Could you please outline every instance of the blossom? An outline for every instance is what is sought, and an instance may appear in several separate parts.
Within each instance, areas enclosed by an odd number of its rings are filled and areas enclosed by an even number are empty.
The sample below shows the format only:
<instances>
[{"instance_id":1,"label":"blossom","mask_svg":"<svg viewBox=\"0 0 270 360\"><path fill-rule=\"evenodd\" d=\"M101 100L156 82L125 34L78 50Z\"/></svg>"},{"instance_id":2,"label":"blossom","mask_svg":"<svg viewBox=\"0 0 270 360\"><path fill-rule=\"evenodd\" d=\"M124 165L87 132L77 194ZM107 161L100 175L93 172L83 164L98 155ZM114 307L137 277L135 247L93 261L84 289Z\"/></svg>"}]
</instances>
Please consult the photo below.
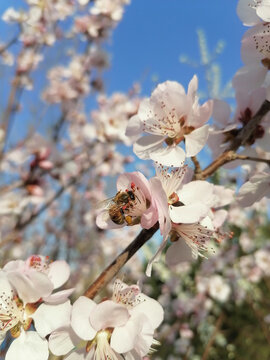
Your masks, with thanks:
<instances>
[{"instance_id":1,"label":"blossom","mask_svg":"<svg viewBox=\"0 0 270 360\"><path fill-rule=\"evenodd\" d=\"M244 89L254 90L263 84L270 66L270 53L268 44L270 37L270 23L260 23L248 30L244 35L242 39L241 54L242 59L245 64L245 66L239 70L235 75L233 79L233 86L237 89L242 87Z\"/></svg>"},{"instance_id":2,"label":"blossom","mask_svg":"<svg viewBox=\"0 0 270 360\"><path fill-rule=\"evenodd\" d=\"M198 258L198 256L205 257L204 252L206 252L208 248L207 244L214 235L214 231L206 227L199 223L192 224L172 224L171 240L173 243L167 251L166 256L166 261L169 266L173 266L181 262L186 261L190 261L194 258Z\"/></svg>"},{"instance_id":3,"label":"blossom","mask_svg":"<svg viewBox=\"0 0 270 360\"><path fill-rule=\"evenodd\" d=\"M42 311L44 305L24 303L18 296L16 292L9 283L7 274L1 270L0 275L0 321L1 341L3 341L5 334L10 331L11 336L15 338L8 350L6 355L6 359L13 360L20 358L22 360L34 360L38 350L39 359L43 360L47 360L49 352L48 351L48 344L45 337L48 333L54 330L59 326L63 326L67 324L66 318L66 313L70 306L69 300L62 304L54 305L47 305L46 311ZM32 323L33 318L35 323L37 331L28 331Z\"/></svg>"},{"instance_id":4,"label":"blossom","mask_svg":"<svg viewBox=\"0 0 270 360\"><path fill-rule=\"evenodd\" d=\"M152 187L153 198L156 203L158 213L160 229L163 239L162 243L154 255L149 261L146 272L147 276L150 276L153 263L158 261L163 250L167 243L169 234L172 228L172 222L179 225L180 227L186 224L195 224L194 230L197 229L197 223L205 218L210 212L211 207L216 199L214 192L214 185L204 181L190 181L193 175L193 171L186 166L185 167L174 169L163 167L156 167L156 176L149 181ZM178 250L173 255L178 256ZM190 256L187 256L186 260L189 260ZM169 254L174 252L173 248ZM173 263L169 259L168 263Z\"/></svg>"},{"instance_id":5,"label":"blossom","mask_svg":"<svg viewBox=\"0 0 270 360\"><path fill-rule=\"evenodd\" d=\"M167 81L158 85L151 95L150 99L144 99L139 106L138 114L133 116L130 120L127 126L126 135L137 141L135 143L133 149L136 155L143 159L151 159L164 165L176 167L183 163L185 157L195 156L205 145L208 135L208 125L204 125L211 115L212 109L212 101L205 102L202 106L199 106L197 94L198 80L195 75L190 82L187 95L182 85L174 81ZM186 152L177 145L184 140L185 142ZM145 132L151 135L140 137L141 132ZM163 147L164 143L169 146Z\"/></svg>"},{"instance_id":6,"label":"blossom","mask_svg":"<svg viewBox=\"0 0 270 360\"><path fill-rule=\"evenodd\" d=\"M121 93L114 93L109 99L104 95L100 95L98 98L99 109L91 112L91 117L94 122L94 128L91 124L87 124L84 128L84 132L87 131L92 138L94 133L96 132L96 136L100 141L104 142L117 141L123 141L126 145L130 145L130 141L125 134L126 127L128 122L129 118L137 112L138 104L139 99L129 97Z\"/></svg>"},{"instance_id":7,"label":"blossom","mask_svg":"<svg viewBox=\"0 0 270 360\"><path fill-rule=\"evenodd\" d=\"M71 325L72 329L61 329L52 333L49 339L50 349L54 354L60 355L64 355L70 352L75 347L75 352L67 356L66 359L79 357L80 353L83 359L100 359L109 358L114 360L121 359L120 354L128 354L130 359L136 359L141 358L148 353L153 342L153 337L154 329L159 325L163 318L163 310L158 302L141 293L137 285L129 286L117 279L114 284L114 288L112 300L105 300L98 304L82 295L74 304L71 313ZM82 339L85 343L82 347Z\"/></svg>"},{"instance_id":8,"label":"blossom","mask_svg":"<svg viewBox=\"0 0 270 360\"><path fill-rule=\"evenodd\" d=\"M10 261L4 266L3 270L6 274L9 281L16 290L20 298L25 303L33 303L42 298L48 302L56 302L66 300L67 296L69 296L73 289L67 290L53 294L52 291L60 287L68 280L70 273L69 265L65 261L57 260L59 261L50 262L48 257L37 255L31 255L26 261L20 260Z\"/></svg>"},{"instance_id":9,"label":"blossom","mask_svg":"<svg viewBox=\"0 0 270 360\"><path fill-rule=\"evenodd\" d=\"M130 3L130 1L128 0L116 0L112 2L111 0L97 0L94 5L95 6L91 8L91 13L97 15L102 14L109 17L113 20L116 21L120 21L123 15L124 9L124 5L126 5Z\"/></svg>"},{"instance_id":10,"label":"blossom","mask_svg":"<svg viewBox=\"0 0 270 360\"><path fill-rule=\"evenodd\" d=\"M261 270L267 275L265 276L270 276L270 256L269 258L270 253L268 249L260 249L254 253L256 263Z\"/></svg>"},{"instance_id":11,"label":"blossom","mask_svg":"<svg viewBox=\"0 0 270 360\"><path fill-rule=\"evenodd\" d=\"M261 87L251 90L239 81L236 87L236 95L237 107L233 118L230 118L231 108L225 101L219 100L214 100L213 111L213 119L215 120L214 124L211 128L208 140L208 144L213 154L213 157L216 157L222 153L228 146L230 141L234 139L237 135L242 127L248 124L252 118L256 115L266 97L266 88ZM267 137L266 129L268 129L269 115L266 115L256 127L253 132L246 141L246 145L250 146L254 144L254 142ZM234 161L225 167L235 167L239 165L239 161ZM251 155L246 152L250 152L251 148L246 148L240 153L243 155Z\"/></svg>"},{"instance_id":12,"label":"blossom","mask_svg":"<svg viewBox=\"0 0 270 360\"><path fill-rule=\"evenodd\" d=\"M141 172L133 172L131 173L125 173L119 176L117 183L117 188L118 192L115 197L107 202L107 206L99 213L96 220L97 226L103 229L110 228L115 228L122 227L126 225L134 225L140 223L143 228L149 229L158 221L158 215L155 203L152 199L152 194L150 184Z\"/></svg>"},{"instance_id":13,"label":"blossom","mask_svg":"<svg viewBox=\"0 0 270 360\"><path fill-rule=\"evenodd\" d=\"M194 223L203 219L209 211L214 199L214 185L207 182L199 180L195 181L190 181L191 170L186 167L175 169L171 169L162 167L164 168L156 168L157 176L161 181L162 187L167 196L167 202L169 206L170 219L175 223Z\"/></svg>"},{"instance_id":14,"label":"blossom","mask_svg":"<svg viewBox=\"0 0 270 360\"><path fill-rule=\"evenodd\" d=\"M237 9L237 13L244 25L248 26L252 26L257 24L261 22L261 20L268 22L270 21L270 7L269 0L239 0L238 2Z\"/></svg>"},{"instance_id":15,"label":"blossom","mask_svg":"<svg viewBox=\"0 0 270 360\"><path fill-rule=\"evenodd\" d=\"M265 196L269 198L270 196L270 175L269 171L267 172L259 172L253 175L247 182L243 184L239 190L239 192L237 198L239 204L243 207L251 206L254 202L256 202L260 200Z\"/></svg>"},{"instance_id":16,"label":"blossom","mask_svg":"<svg viewBox=\"0 0 270 360\"><path fill-rule=\"evenodd\" d=\"M230 287L223 278L219 275L214 275L209 278L208 288L209 294L209 295L216 300L220 301L221 302L226 302L228 299L230 295L231 291Z\"/></svg>"}]
</instances>

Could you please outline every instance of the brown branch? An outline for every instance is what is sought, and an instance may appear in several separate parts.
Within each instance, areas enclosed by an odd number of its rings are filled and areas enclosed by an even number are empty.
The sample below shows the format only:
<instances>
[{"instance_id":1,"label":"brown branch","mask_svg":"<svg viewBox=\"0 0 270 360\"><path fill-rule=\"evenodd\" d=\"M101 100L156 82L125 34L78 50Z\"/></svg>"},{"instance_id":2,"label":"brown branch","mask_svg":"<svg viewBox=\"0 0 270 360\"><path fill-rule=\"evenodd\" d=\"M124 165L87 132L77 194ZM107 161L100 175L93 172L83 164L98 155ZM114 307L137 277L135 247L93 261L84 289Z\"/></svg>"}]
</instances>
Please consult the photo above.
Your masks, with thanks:
<instances>
[{"instance_id":1,"label":"brown branch","mask_svg":"<svg viewBox=\"0 0 270 360\"><path fill-rule=\"evenodd\" d=\"M0 247L11 241L12 241L17 238L17 231L19 231L23 229L31 223L46 210L51 206L53 202L59 198L64 192L66 190L71 186L79 182L82 175L89 170L89 167L86 168L81 170L81 171L77 176L77 177L72 178L68 183L60 187L52 197L48 200L36 211L31 214L29 218L23 221L19 220L12 231L6 235L6 236L0 243Z\"/></svg>"},{"instance_id":2,"label":"brown branch","mask_svg":"<svg viewBox=\"0 0 270 360\"><path fill-rule=\"evenodd\" d=\"M196 176L198 173L198 175L201 174L202 170L199 162L196 156L192 156L194 157L191 157L191 159L194 165L195 171Z\"/></svg>"},{"instance_id":3,"label":"brown branch","mask_svg":"<svg viewBox=\"0 0 270 360\"><path fill-rule=\"evenodd\" d=\"M83 295L91 299L93 299L101 289L107 285L115 276L127 261L155 234L159 227L159 225L157 222L152 228L148 229L143 229L132 242L128 245L126 249L121 252L117 257L101 274L88 288Z\"/></svg>"},{"instance_id":4,"label":"brown branch","mask_svg":"<svg viewBox=\"0 0 270 360\"><path fill-rule=\"evenodd\" d=\"M214 174L215 171L225 164L231 161L236 160L238 155L235 153L239 147L245 145L252 134L261 121L264 116L270 111L270 102L266 99L258 111L248 123L242 128L226 150L216 159L200 173L196 174L195 177L197 179L205 179L210 176ZM251 159L246 159L242 158L241 160L253 160Z\"/></svg>"},{"instance_id":5,"label":"brown branch","mask_svg":"<svg viewBox=\"0 0 270 360\"><path fill-rule=\"evenodd\" d=\"M235 154L235 159L233 160L245 160L257 162L263 162L269 165L270 167L270 159L266 159L253 157L243 155Z\"/></svg>"},{"instance_id":6,"label":"brown branch","mask_svg":"<svg viewBox=\"0 0 270 360\"><path fill-rule=\"evenodd\" d=\"M208 359L208 355L211 348L215 340L217 333L218 333L221 326L223 322L224 318L224 314L222 313L221 313L216 322L214 331L213 332L207 344L203 354L201 360L206 360Z\"/></svg>"},{"instance_id":7,"label":"brown branch","mask_svg":"<svg viewBox=\"0 0 270 360\"><path fill-rule=\"evenodd\" d=\"M267 100L265 100L258 111L252 118L240 131L229 147L228 150L232 150L236 151L240 146L245 145L249 138L256 128L260 123L262 119L270 110L270 102Z\"/></svg>"},{"instance_id":8,"label":"brown branch","mask_svg":"<svg viewBox=\"0 0 270 360\"><path fill-rule=\"evenodd\" d=\"M18 35L16 36L9 41L7 43L0 46L0 55L5 51L11 46L15 43L16 43L18 39Z\"/></svg>"},{"instance_id":9,"label":"brown branch","mask_svg":"<svg viewBox=\"0 0 270 360\"><path fill-rule=\"evenodd\" d=\"M264 336L270 346L270 336L267 325L265 323L259 310L257 310L256 305L254 303L252 298L248 298L247 303L248 301L248 303L252 309L256 318L257 319L262 331Z\"/></svg>"}]
</instances>

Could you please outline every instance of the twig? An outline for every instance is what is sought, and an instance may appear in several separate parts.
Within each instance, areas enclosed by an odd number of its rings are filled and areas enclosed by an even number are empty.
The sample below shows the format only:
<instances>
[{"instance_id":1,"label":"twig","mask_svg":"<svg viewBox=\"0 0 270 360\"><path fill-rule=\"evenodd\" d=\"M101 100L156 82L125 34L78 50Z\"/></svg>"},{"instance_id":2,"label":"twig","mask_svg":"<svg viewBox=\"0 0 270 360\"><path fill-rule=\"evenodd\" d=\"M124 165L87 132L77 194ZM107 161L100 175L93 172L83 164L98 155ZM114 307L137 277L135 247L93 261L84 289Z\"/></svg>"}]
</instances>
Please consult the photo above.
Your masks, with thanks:
<instances>
[{"instance_id":1,"label":"twig","mask_svg":"<svg viewBox=\"0 0 270 360\"><path fill-rule=\"evenodd\" d=\"M257 125L259 125L262 119L270 110L270 102L267 100L265 100L258 111L252 118L241 130L236 137L232 142L228 149L228 150L232 150L236 151L241 145L245 145L250 136L254 131L256 129Z\"/></svg>"},{"instance_id":2,"label":"twig","mask_svg":"<svg viewBox=\"0 0 270 360\"><path fill-rule=\"evenodd\" d=\"M53 140L56 144L59 139L60 131L62 127L63 126L66 119L66 112L63 112L56 123L53 128Z\"/></svg>"},{"instance_id":3,"label":"twig","mask_svg":"<svg viewBox=\"0 0 270 360\"><path fill-rule=\"evenodd\" d=\"M215 340L217 333L218 333L221 326L223 322L224 318L224 314L222 313L221 313L216 322L214 331L213 332L207 344L202 356L201 360L207 360L209 352Z\"/></svg>"},{"instance_id":4,"label":"twig","mask_svg":"<svg viewBox=\"0 0 270 360\"><path fill-rule=\"evenodd\" d=\"M143 229L132 242L128 245L126 249L121 252L117 257L101 274L88 288L83 295L91 299L93 299L101 289L107 285L114 277L127 261L155 234L159 227L159 225L157 222L152 228L148 229Z\"/></svg>"},{"instance_id":5,"label":"twig","mask_svg":"<svg viewBox=\"0 0 270 360\"><path fill-rule=\"evenodd\" d=\"M194 157L191 157L191 159L194 165L195 169L195 173L196 175L199 174L197 175L201 174L202 170L199 162L196 156L192 156Z\"/></svg>"},{"instance_id":6,"label":"twig","mask_svg":"<svg viewBox=\"0 0 270 360\"><path fill-rule=\"evenodd\" d=\"M267 326L264 322L259 311L256 308L252 299L248 299L248 302L254 313L260 325L262 331L266 340L270 346L270 335Z\"/></svg>"},{"instance_id":7,"label":"twig","mask_svg":"<svg viewBox=\"0 0 270 360\"><path fill-rule=\"evenodd\" d=\"M233 160L245 160L259 162L263 162L269 165L270 167L270 159L266 159L253 157L243 155L235 154L235 159Z\"/></svg>"},{"instance_id":8,"label":"twig","mask_svg":"<svg viewBox=\"0 0 270 360\"><path fill-rule=\"evenodd\" d=\"M270 102L267 100L265 100L261 107L251 120L245 125L243 127L235 138L231 143L227 149L215 160L200 173L196 174L195 177L196 179L200 179L202 180L207 178L213 174L216 170L225 164L231 161L236 160L238 155L235 153L241 145L245 145L247 141L253 132L259 124L264 116L270 111Z\"/></svg>"},{"instance_id":9,"label":"twig","mask_svg":"<svg viewBox=\"0 0 270 360\"><path fill-rule=\"evenodd\" d=\"M17 35L5 44L1 46L0 47L0 55L5 51L11 46L15 43L16 43L18 39L18 35Z\"/></svg>"},{"instance_id":10,"label":"twig","mask_svg":"<svg viewBox=\"0 0 270 360\"><path fill-rule=\"evenodd\" d=\"M9 126L11 119L10 120L11 115L16 111L15 103L18 92L18 88L20 80L18 76L15 76L15 77L12 82L11 89L8 100L8 103L3 115L2 122L2 129L3 129L5 133L5 137L4 144L2 147L0 155L0 159L2 158L3 154L4 153L8 135Z\"/></svg>"},{"instance_id":11,"label":"twig","mask_svg":"<svg viewBox=\"0 0 270 360\"><path fill-rule=\"evenodd\" d=\"M16 237L16 232L21 230L23 229L33 221L47 209L50 207L53 202L61 196L63 192L73 185L80 181L80 176L81 176L90 169L89 168L89 167L84 169L79 173L77 177L72 178L67 184L60 187L57 192L35 212L32 213L29 218L23 221L18 221L14 228L14 230L6 235L6 236L0 243L0 247L12 240Z\"/></svg>"}]
</instances>

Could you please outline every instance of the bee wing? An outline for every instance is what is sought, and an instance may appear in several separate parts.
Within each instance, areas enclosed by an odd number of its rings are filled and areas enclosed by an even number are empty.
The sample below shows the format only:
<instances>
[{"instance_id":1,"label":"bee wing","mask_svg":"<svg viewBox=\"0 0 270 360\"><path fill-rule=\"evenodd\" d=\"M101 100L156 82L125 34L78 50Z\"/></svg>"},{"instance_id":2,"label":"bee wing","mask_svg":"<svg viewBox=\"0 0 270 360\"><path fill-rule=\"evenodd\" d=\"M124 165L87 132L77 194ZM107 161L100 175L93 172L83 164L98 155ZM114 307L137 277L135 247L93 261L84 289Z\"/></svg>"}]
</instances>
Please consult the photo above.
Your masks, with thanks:
<instances>
[{"instance_id":1,"label":"bee wing","mask_svg":"<svg viewBox=\"0 0 270 360\"><path fill-rule=\"evenodd\" d=\"M114 203L113 198L114 200L114 197L110 197L112 198L109 198L99 202L97 205L98 210L99 209L103 209L101 208L105 209L109 208L112 203Z\"/></svg>"}]
</instances>

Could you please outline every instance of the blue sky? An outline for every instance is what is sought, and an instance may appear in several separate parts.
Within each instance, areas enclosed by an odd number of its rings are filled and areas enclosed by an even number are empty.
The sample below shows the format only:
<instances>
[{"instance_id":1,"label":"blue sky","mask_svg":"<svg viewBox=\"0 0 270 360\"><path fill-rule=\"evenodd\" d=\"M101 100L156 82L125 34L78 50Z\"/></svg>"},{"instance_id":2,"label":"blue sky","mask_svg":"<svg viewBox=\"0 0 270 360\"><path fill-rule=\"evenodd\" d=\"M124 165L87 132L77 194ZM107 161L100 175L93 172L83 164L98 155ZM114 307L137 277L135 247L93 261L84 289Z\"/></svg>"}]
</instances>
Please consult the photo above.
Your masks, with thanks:
<instances>
[{"instance_id":1,"label":"blue sky","mask_svg":"<svg viewBox=\"0 0 270 360\"><path fill-rule=\"evenodd\" d=\"M199 61L199 51L196 30L200 28L204 30L210 50L212 51L219 40L224 40L226 44L224 51L219 57L218 61L222 68L222 79L223 83L227 82L242 64L240 56L240 46L241 38L245 30L236 14L236 0L133 0L130 5L126 7L124 18L115 30L106 48L109 52L111 57L111 68L105 72L105 81L106 91L110 94L115 91L128 91L134 82L141 82L143 95L149 96L155 85L153 77L159 82L167 80L175 80L187 86L194 73L198 74L200 90L205 88L203 68L193 68L179 62L179 56L184 53L194 60ZM24 104L35 103L39 98L39 87L46 84L47 59L41 66L41 70L35 78L37 85L36 90L31 92L24 92L22 99ZM33 117L24 106L23 110L17 115L12 134L14 137L26 129L25 119ZM10 39L17 29L0 21L0 41L4 42ZM12 1L0 1L0 15L9 6L20 8L24 4L23 0L14 0ZM7 86L3 81L0 85L0 105L6 103L7 93ZM51 107L49 118L56 116L58 112L56 107ZM90 110L93 105L93 100L87 100L86 109ZM0 70L10 74L10 69L5 68ZM48 53L55 51L47 49Z\"/></svg>"},{"instance_id":2,"label":"blue sky","mask_svg":"<svg viewBox=\"0 0 270 360\"><path fill-rule=\"evenodd\" d=\"M220 39L226 41L226 46L219 60L222 66L224 81L229 79L241 65L240 50L240 41L245 30L236 14L236 0L190 0L186 1L180 0L135 0L128 6L123 20L118 26L114 33L110 48L112 55L112 68L106 77L109 91L120 90L127 90L133 81L144 79L143 89L146 93L150 92L153 85L150 80L152 75L158 75L159 82L167 80L177 80L186 86L195 72L202 76L199 71L179 62L179 54L187 54L193 59L199 59L199 53L196 29L201 28L205 31L211 51Z\"/></svg>"}]
</instances>

